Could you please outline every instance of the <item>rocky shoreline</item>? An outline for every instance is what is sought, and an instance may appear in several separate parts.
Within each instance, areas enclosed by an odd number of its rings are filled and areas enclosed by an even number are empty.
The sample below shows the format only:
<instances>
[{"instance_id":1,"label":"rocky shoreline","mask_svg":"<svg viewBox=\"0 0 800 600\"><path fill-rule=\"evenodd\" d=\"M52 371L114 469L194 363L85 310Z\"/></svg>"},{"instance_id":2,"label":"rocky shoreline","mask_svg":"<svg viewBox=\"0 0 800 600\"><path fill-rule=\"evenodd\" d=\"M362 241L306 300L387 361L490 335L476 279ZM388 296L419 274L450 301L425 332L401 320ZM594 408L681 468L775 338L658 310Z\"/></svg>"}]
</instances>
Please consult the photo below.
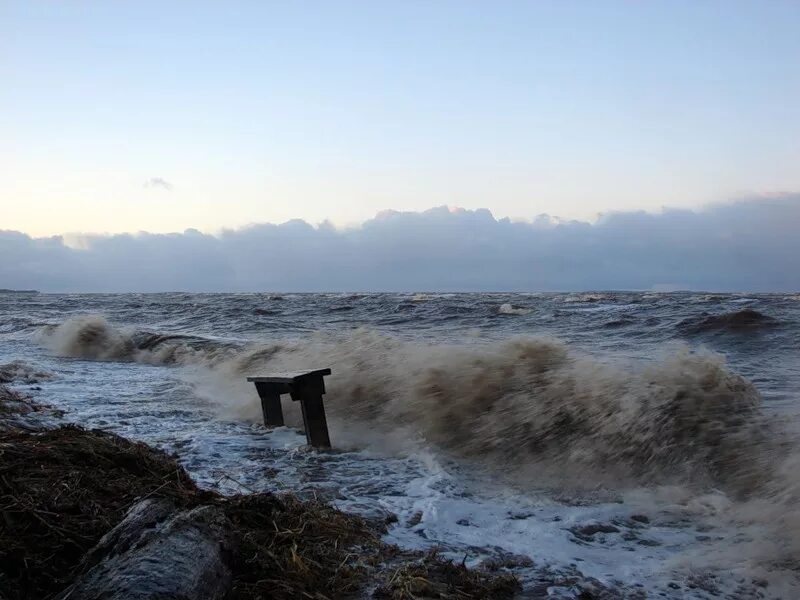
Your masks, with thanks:
<instances>
[{"instance_id":1,"label":"rocky shoreline","mask_svg":"<svg viewBox=\"0 0 800 600\"><path fill-rule=\"evenodd\" d=\"M409 552L380 542L386 524L347 514L319 501L302 501L289 494L259 494L227 496L199 488L174 457L152 447L106 432L51 422L60 415L0 383L0 599L146 599L181 598L186 600L272 598L386 598L401 599L424 598L512 598L520 588L516 578L500 565L490 569L471 569L435 555Z\"/></svg>"}]
</instances>

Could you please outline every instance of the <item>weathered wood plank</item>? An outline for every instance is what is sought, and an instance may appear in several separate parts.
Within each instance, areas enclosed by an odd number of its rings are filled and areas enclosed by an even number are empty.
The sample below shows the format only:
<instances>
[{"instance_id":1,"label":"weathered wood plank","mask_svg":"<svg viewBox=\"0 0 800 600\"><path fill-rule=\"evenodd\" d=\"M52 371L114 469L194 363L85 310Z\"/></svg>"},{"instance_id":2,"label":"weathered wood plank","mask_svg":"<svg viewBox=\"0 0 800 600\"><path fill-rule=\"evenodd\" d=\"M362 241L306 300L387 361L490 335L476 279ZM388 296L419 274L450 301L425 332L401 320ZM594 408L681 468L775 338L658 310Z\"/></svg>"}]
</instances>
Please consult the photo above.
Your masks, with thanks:
<instances>
[{"instance_id":1,"label":"weathered wood plank","mask_svg":"<svg viewBox=\"0 0 800 600\"><path fill-rule=\"evenodd\" d=\"M277 389L275 385L259 382L255 383L261 401L263 418L265 426L270 427L279 427L285 425L280 396L283 390Z\"/></svg>"},{"instance_id":2,"label":"weathered wood plank","mask_svg":"<svg viewBox=\"0 0 800 600\"><path fill-rule=\"evenodd\" d=\"M322 396L317 396L305 397L301 402L301 406L305 427L308 444L317 448L330 448L331 446Z\"/></svg>"},{"instance_id":3,"label":"weathered wood plank","mask_svg":"<svg viewBox=\"0 0 800 600\"><path fill-rule=\"evenodd\" d=\"M253 376L247 377L247 381L251 382L291 384L299 380L314 376L323 376L332 374L329 367L324 369L320 369L305 371L282 373L266 376Z\"/></svg>"}]
</instances>

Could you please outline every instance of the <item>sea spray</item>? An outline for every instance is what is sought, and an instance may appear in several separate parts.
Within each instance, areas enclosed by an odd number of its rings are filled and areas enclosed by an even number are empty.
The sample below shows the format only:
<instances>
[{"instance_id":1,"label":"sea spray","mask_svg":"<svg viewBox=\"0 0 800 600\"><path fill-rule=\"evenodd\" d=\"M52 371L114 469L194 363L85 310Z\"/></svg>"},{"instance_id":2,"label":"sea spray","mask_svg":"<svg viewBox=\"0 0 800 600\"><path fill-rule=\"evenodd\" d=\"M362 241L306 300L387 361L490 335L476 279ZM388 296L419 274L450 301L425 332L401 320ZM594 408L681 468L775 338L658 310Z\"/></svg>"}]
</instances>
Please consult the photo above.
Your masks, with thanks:
<instances>
[{"instance_id":1,"label":"sea spray","mask_svg":"<svg viewBox=\"0 0 800 600\"><path fill-rule=\"evenodd\" d=\"M723 358L710 352L696 353L684 348L650 364L613 365L576 353L562 341L528 336L474 346L415 343L367 330L263 344L231 345L208 340L116 329L101 317L77 317L42 333L43 340L56 353L76 357L180 365L195 379L200 393L217 400L221 410L258 420L257 398L245 380L246 375L318 366L333 367L326 399L334 437L338 429L376 431L404 431L454 455L501 466L519 478L556 478L561 484L581 486L664 483L723 486L733 493L746 496L770 479L774 458L769 447L771 428L760 412L760 395L748 381L726 369Z\"/></svg>"}]
</instances>

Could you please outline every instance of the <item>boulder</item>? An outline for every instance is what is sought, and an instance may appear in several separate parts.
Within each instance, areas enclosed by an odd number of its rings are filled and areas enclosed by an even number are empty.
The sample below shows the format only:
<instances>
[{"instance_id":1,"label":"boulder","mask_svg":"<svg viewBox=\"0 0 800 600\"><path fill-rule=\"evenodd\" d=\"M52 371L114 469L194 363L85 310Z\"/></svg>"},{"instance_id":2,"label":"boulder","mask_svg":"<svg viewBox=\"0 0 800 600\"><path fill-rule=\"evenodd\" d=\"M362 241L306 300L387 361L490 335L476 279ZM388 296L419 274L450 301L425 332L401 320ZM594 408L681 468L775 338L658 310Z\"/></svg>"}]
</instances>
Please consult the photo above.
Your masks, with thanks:
<instances>
[{"instance_id":1,"label":"boulder","mask_svg":"<svg viewBox=\"0 0 800 600\"><path fill-rule=\"evenodd\" d=\"M101 540L85 557L82 574L59 596L59 600L163 600L168 598L179 600L215 600L224 598L231 585L231 574L228 564L231 543L228 522L222 510L214 506L202 506L189 510L179 510L170 499L147 499L139 502L130 509L123 520L107 534Z\"/></svg>"}]
</instances>

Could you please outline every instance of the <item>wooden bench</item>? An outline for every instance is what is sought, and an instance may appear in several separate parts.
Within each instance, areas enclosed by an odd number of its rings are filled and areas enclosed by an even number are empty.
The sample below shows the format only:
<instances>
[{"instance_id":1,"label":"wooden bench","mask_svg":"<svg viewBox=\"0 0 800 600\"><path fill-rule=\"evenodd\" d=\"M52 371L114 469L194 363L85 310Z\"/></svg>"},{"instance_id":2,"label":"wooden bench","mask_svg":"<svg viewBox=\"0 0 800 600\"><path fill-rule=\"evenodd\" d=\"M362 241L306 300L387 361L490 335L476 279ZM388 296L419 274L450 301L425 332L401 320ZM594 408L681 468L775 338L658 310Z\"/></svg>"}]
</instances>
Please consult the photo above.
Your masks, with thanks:
<instances>
[{"instance_id":1,"label":"wooden bench","mask_svg":"<svg viewBox=\"0 0 800 600\"><path fill-rule=\"evenodd\" d=\"M266 376L247 377L247 381L254 382L260 398L265 426L269 427L284 426L284 420L280 396L287 393L291 395L292 400L300 402L307 441L309 445L319 448L327 448L331 447L322 397L325 393L324 381L323 377L331 374L331 368L299 372L283 373Z\"/></svg>"}]
</instances>

